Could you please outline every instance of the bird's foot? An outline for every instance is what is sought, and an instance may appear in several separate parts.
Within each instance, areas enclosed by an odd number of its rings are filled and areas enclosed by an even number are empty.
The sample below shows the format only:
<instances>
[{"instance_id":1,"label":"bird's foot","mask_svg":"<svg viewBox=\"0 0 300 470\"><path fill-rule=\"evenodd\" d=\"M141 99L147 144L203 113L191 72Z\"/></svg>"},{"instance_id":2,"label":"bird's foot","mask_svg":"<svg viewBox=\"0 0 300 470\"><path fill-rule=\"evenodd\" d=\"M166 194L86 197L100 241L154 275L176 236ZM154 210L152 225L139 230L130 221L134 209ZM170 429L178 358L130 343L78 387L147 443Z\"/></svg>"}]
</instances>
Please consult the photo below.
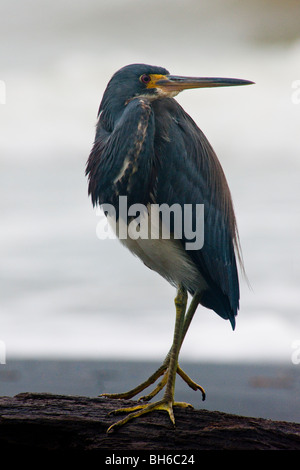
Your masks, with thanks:
<instances>
[{"instance_id":1,"label":"bird's foot","mask_svg":"<svg viewBox=\"0 0 300 470\"><path fill-rule=\"evenodd\" d=\"M130 399L151 385L162 375L164 375L162 379L152 391L148 394L139 398L138 401L147 402L157 395L165 386L167 382L168 376L168 363L165 361L159 369L153 374L144 382L133 389L127 392L119 393L104 393L98 396L114 399ZM200 390L202 394L202 400L204 401L206 396L205 391L201 386L194 381L177 365L177 373L187 384L191 388L195 391Z\"/></svg>"},{"instance_id":2,"label":"bird's foot","mask_svg":"<svg viewBox=\"0 0 300 470\"><path fill-rule=\"evenodd\" d=\"M117 409L109 413L114 414L129 413L126 417L118 421L112 425L108 428L107 433L111 433L117 428L125 424L129 421L136 418L153 411L167 411L169 415L171 422L175 427L175 421L173 409L174 406L185 408L194 408L190 404L183 402L174 402L169 399L164 398L161 400L151 404L139 405L131 407Z\"/></svg>"}]
</instances>

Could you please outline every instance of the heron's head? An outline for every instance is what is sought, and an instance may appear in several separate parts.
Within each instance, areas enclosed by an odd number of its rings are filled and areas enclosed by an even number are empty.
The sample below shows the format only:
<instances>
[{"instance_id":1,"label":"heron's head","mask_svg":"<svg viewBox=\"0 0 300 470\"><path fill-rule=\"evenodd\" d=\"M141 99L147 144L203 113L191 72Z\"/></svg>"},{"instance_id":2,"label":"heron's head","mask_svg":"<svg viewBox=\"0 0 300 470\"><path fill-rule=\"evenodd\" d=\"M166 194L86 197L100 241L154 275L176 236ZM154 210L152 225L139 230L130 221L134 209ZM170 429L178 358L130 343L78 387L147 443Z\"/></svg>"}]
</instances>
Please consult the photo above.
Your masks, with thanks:
<instances>
[{"instance_id":1,"label":"heron's head","mask_svg":"<svg viewBox=\"0 0 300 470\"><path fill-rule=\"evenodd\" d=\"M98 112L104 111L109 109L111 113L117 113L121 111L132 98L139 97L143 97L151 101L156 99L171 98L175 96L180 92L186 89L210 87L230 86L251 84L252 82L245 80L225 78L191 77L171 75L165 68L143 64L132 64L124 67L117 71L112 77L107 86Z\"/></svg>"}]
</instances>

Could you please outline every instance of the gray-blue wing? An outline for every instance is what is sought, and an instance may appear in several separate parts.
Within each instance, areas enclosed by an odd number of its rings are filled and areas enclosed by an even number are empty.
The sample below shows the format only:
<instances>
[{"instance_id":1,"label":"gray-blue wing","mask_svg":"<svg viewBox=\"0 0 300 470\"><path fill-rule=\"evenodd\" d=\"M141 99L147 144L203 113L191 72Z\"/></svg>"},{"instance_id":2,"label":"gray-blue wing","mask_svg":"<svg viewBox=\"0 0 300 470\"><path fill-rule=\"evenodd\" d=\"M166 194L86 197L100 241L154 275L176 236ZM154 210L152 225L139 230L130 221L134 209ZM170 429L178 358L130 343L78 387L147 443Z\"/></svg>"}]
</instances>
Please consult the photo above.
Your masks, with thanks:
<instances>
[{"instance_id":1,"label":"gray-blue wing","mask_svg":"<svg viewBox=\"0 0 300 470\"><path fill-rule=\"evenodd\" d=\"M204 243L201 249L187 251L206 281L209 287L202 295L201 304L216 311L222 317L230 320L234 329L236 315L239 307L239 284L236 257L236 248L237 240L236 225L230 193L222 168L212 148L204 135L189 116L178 106L176 119L172 119L169 124L169 135L175 136L169 142L161 140L159 154L160 165L156 185L156 200L158 204L166 203L170 205L179 203L183 209L185 204L192 204L194 209L193 214L194 230L197 223L195 207L196 204L204 204ZM186 236L184 228L182 242L186 247L186 242L190 241Z\"/></svg>"}]
</instances>

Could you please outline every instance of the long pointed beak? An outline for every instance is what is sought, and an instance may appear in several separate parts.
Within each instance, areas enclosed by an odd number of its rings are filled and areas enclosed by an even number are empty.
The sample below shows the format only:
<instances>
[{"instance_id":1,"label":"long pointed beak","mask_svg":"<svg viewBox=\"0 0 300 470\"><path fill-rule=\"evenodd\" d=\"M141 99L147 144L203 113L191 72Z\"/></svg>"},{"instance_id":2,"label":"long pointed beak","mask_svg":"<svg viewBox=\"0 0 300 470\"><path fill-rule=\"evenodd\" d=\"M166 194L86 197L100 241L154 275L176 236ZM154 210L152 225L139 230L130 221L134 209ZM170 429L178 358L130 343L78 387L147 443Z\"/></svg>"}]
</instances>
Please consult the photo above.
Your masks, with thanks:
<instances>
[{"instance_id":1,"label":"long pointed beak","mask_svg":"<svg viewBox=\"0 0 300 470\"><path fill-rule=\"evenodd\" d=\"M179 92L187 89L213 87L236 86L247 85L254 84L254 82L247 80L231 78L225 78L203 77L190 77L170 75L166 75L165 77L160 79L156 81L155 85L166 93L171 92Z\"/></svg>"}]
</instances>

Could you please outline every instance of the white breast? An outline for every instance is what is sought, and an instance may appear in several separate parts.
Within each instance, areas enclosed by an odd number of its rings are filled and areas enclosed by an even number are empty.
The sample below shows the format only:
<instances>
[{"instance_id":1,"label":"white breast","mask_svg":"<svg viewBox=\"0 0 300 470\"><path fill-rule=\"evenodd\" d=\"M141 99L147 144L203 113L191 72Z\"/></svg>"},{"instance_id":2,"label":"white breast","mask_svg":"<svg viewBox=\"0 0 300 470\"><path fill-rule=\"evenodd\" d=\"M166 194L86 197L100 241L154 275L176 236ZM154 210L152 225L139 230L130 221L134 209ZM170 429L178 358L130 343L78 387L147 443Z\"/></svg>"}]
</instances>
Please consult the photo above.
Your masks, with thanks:
<instances>
[{"instance_id":1,"label":"white breast","mask_svg":"<svg viewBox=\"0 0 300 470\"><path fill-rule=\"evenodd\" d=\"M124 221L120 218L117 224L116 224L108 218L109 223L116 231L116 236L120 233L127 233L127 238L120 240L133 254L137 256L151 269L155 271L173 285L177 287L181 284L188 290L201 290L207 288L206 282L195 265L192 260L185 251L181 241L173 238L165 239L161 238L161 229L154 233L160 233L159 237L156 239L151 236L151 226L153 231L153 227L150 222L158 218L151 216L151 210L149 210L148 216L148 223L144 224L142 219L140 225L141 229L139 238L136 238L135 233L132 233L132 227L126 225Z\"/></svg>"}]
</instances>

